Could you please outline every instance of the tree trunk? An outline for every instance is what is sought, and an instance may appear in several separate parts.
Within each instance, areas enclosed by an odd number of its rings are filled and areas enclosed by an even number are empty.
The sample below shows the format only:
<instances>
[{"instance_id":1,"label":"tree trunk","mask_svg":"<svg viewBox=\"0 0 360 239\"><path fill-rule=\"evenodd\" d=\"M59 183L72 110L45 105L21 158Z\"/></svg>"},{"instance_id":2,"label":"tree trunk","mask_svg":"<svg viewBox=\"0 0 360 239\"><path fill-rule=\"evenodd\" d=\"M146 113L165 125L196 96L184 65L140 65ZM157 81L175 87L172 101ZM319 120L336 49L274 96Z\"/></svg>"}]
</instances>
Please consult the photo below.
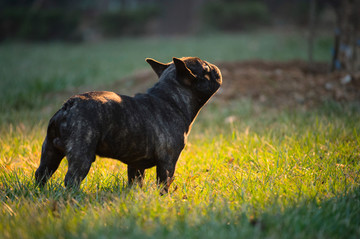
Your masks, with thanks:
<instances>
[{"instance_id":1,"label":"tree trunk","mask_svg":"<svg viewBox=\"0 0 360 239\"><path fill-rule=\"evenodd\" d=\"M334 53L332 63L332 71L338 70L339 71L345 71L351 73L358 71L360 71L360 4L360 0L342 0L340 4L339 8L336 9L337 19L337 28L335 32L335 42Z\"/></svg>"}]
</instances>

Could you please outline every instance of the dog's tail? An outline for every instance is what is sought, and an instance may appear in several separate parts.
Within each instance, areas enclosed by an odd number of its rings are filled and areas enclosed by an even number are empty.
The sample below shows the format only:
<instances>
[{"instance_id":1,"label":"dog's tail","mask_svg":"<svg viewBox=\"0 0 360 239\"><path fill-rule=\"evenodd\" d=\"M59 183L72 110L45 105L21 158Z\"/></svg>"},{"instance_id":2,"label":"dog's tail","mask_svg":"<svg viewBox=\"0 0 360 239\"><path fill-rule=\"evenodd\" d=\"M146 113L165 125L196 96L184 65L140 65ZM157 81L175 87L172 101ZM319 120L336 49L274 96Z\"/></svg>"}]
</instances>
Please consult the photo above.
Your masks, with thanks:
<instances>
[{"instance_id":1,"label":"dog's tail","mask_svg":"<svg viewBox=\"0 0 360 239\"><path fill-rule=\"evenodd\" d=\"M66 122L69 112L74 105L76 104L77 98L70 98L69 100L64 103L62 107L58 110L50 120L49 123L47 131L47 136L50 142L52 142L55 148L64 152L65 152L66 146L66 142L65 144L66 138L63 137L66 137L67 126Z\"/></svg>"},{"instance_id":2,"label":"dog's tail","mask_svg":"<svg viewBox=\"0 0 360 239\"><path fill-rule=\"evenodd\" d=\"M50 143L51 142L52 142L55 148L64 152L65 150L65 144L61 136L61 121L62 123L64 117L63 110L64 107L63 107L59 110L58 110L50 120L49 123L47 130L47 137Z\"/></svg>"}]
</instances>

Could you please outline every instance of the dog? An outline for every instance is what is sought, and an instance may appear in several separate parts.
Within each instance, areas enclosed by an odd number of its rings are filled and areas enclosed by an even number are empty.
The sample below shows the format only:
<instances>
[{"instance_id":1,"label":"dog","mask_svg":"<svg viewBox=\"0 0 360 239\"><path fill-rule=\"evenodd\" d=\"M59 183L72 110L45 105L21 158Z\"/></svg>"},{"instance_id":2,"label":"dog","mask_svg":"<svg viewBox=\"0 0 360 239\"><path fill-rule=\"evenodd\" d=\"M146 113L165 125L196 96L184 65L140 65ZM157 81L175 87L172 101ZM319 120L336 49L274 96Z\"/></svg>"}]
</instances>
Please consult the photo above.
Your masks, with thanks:
<instances>
[{"instance_id":1,"label":"dog","mask_svg":"<svg viewBox=\"0 0 360 239\"><path fill-rule=\"evenodd\" d=\"M158 82L144 94L137 94L133 97L106 91L95 91L76 95L67 100L49 121L46 136L42 146L40 165L35 173L36 184L43 187L57 169L62 159L66 156L68 161L68 170L64 181L66 187L79 187L81 182L87 175L97 155L119 160L128 165L128 182L130 186L136 182L142 185L146 169L156 166L157 182L163 194L167 193L173 178L177 161L185 145L193 123L201 109L218 90L223 82L219 67L195 57L184 57L182 58L175 58L169 63L162 63L150 58L146 59L159 78Z\"/></svg>"}]
</instances>

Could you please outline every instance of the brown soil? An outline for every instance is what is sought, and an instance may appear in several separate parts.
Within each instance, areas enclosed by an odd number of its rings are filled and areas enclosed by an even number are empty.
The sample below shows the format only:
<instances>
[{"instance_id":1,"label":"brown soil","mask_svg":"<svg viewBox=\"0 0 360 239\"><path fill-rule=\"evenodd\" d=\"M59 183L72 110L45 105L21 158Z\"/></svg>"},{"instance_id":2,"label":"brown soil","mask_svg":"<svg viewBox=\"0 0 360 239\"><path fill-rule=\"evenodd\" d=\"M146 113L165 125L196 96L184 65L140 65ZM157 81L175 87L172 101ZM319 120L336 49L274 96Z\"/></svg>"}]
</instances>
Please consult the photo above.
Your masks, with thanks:
<instances>
[{"instance_id":1,"label":"brown soil","mask_svg":"<svg viewBox=\"0 0 360 239\"><path fill-rule=\"evenodd\" d=\"M223 77L223 85L217 94L216 99L222 101L228 101L246 98L251 98L253 101L270 106L281 108L300 106L308 108L315 106L327 100L332 100L342 102L347 102L360 101L360 72L350 75L338 72L330 73L328 64L322 63L315 63L310 66L305 61L271 62L258 60L254 61L226 62L222 62L217 64L221 70ZM130 93L143 92L155 82L155 73L148 71L140 71L135 74L114 84L113 88L122 88L120 91ZM128 82L128 87L124 88L124 82Z\"/></svg>"},{"instance_id":2,"label":"brown soil","mask_svg":"<svg viewBox=\"0 0 360 239\"><path fill-rule=\"evenodd\" d=\"M332 100L345 102L356 101L360 100L360 73L349 75L340 72L330 73L328 64L322 63L315 63L310 66L306 62L302 61L275 62L257 61L247 61L245 62L219 63L219 66L222 72L224 81L222 89L219 96L225 100L247 97L264 104L279 107L290 107L300 105L311 107L327 100Z\"/></svg>"}]
</instances>

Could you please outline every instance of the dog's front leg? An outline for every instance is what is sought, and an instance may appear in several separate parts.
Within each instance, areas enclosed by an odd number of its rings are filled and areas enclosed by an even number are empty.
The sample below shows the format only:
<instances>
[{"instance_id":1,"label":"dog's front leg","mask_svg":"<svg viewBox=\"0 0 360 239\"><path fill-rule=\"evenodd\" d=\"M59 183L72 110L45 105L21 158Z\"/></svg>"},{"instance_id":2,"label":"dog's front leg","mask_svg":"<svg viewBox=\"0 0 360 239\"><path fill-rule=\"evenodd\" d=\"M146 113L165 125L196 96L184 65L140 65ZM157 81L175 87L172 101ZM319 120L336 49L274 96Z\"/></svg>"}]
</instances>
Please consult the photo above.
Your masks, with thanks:
<instances>
[{"instance_id":1,"label":"dog's front leg","mask_svg":"<svg viewBox=\"0 0 360 239\"><path fill-rule=\"evenodd\" d=\"M140 169L132 167L128 165L128 185L131 186L135 184L136 183L138 183L140 187L142 187L144 178L145 176L145 169Z\"/></svg>"},{"instance_id":2,"label":"dog's front leg","mask_svg":"<svg viewBox=\"0 0 360 239\"><path fill-rule=\"evenodd\" d=\"M169 162L165 163L159 163L156 168L157 178L157 182L159 187L161 187L161 189L160 194L163 195L167 193L168 193L169 187L173 180L173 176L175 171L175 163L172 163Z\"/></svg>"}]
</instances>

